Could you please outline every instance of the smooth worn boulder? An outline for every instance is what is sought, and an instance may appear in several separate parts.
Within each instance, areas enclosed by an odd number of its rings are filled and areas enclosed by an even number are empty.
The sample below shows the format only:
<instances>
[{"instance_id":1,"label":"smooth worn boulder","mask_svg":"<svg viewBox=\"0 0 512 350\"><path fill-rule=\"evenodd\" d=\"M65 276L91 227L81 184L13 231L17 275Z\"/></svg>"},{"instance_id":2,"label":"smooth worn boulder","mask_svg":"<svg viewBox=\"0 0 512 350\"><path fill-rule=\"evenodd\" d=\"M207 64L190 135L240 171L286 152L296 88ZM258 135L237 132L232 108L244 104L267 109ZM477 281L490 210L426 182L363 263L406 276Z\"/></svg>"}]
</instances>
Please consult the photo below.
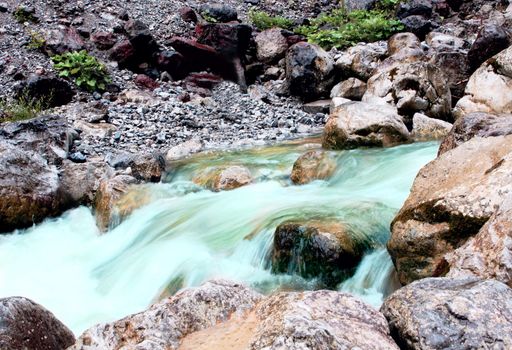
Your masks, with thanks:
<instances>
[{"instance_id":1,"label":"smooth worn boulder","mask_svg":"<svg viewBox=\"0 0 512 350\"><path fill-rule=\"evenodd\" d=\"M335 65L338 70L342 72L343 76L355 77L365 81L370 78L374 70L386 56L387 48L387 44L384 40L379 42L365 44L361 43L349 48L341 53L341 57L338 58Z\"/></svg>"},{"instance_id":2,"label":"smooth worn boulder","mask_svg":"<svg viewBox=\"0 0 512 350\"><path fill-rule=\"evenodd\" d=\"M504 284L494 280L481 280L474 278L457 279L447 278L428 278L413 283L398 290L384 301L381 311L389 322L391 334L401 349L422 350L461 349L459 350L482 349L508 349L512 347L512 290Z\"/></svg>"},{"instance_id":3,"label":"smooth worn boulder","mask_svg":"<svg viewBox=\"0 0 512 350\"><path fill-rule=\"evenodd\" d=\"M357 101L361 100L367 88L366 83L356 78L349 78L341 82L334 86L329 97L333 98L337 97L341 97Z\"/></svg>"},{"instance_id":4,"label":"smooth worn boulder","mask_svg":"<svg viewBox=\"0 0 512 350\"><path fill-rule=\"evenodd\" d=\"M454 110L454 114L455 118L459 118L466 114L474 112L483 112L495 114L508 114L512 113L512 81L512 46L488 60L471 75L465 90L465 96L459 100Z\"/></svg>"},{"instance_id":5,"label":"smooth worn boulder","mask_svg":"<svg viewBox=\"0 0 512 350\"><path fill-rule=\"evenodd\" d=\"M243 166L233 165L234 166L216 167L211 167L204 170L199 173L193 178L193 182L199 185L215 191L231 190L250 184L253 180L250 170Z\"/></svg>"},{"instance_id":6,"label":"smooth worn boulder","mask_svg":"<svg viewBox=\"0 0 512 350\"><path fill-rule=\"evenodd\" d=\"M444 255L463 245L469 237L474 236L491 216L509 192L512 192L512 135L487 138L474 138L443 154L421 169L414 183L409 196L404 205L391 224L391 237L388 243L388 250L394 262L401 283L406 284L420 278L443 275L448 271Z\"/></svg>"},{"instance_id":7,"label":"smooth worn boulder","mask_svg":"<svg viewBox=\"0 0 512 350\"><path fill-rule=\"evenodd\" d=\"M452 277L469 276L474 276L486 279L495 279L512 287L512 196L508 196L504 201L496 212L482 228L477 235L471 238L461 247L446 256L450 269L448 276Z\"/></svg>"},{"instance_id":8,"label":"smooth worn boulder","mask_svg":"<svg viewBox=\"0 0 512 350\"><path fill-rule=\"evenodd\" d=\"M511 44L508 33L503 27L493 23L483 26L479 32L477 37L470 49L468 53L468 57L470 65L474 69L478 68L484 61L505 49Z\"/></svg>"},{"instance_id":9,"label":"smooth worn boulder","mask_svg":"<svg viewBox=\"0 0 512 350\"><path fill-rule=\"evenodd\" d=\"M425 55L422 49L420 40L415 34L408 32L404 32L395 34L388 39L388 53L389 57L384 61L385 66L391 62L399 61L402 63L411 62L415 62L425 57Z\"/></svg>"},{"instance_id":10,"label":"smooth worn boulder","mask_svg":"<svg viewBox=\"0 0 512 350\"><path fill-rule=\"evenodd\" d=\"M336 169L336 162L328 152L312 150L300 156L294 164L290 178L294 184L305 184L318 179L326 179L330 177Z\"/></svg>"},{"instance_id":11,"label":"smooth worn boulder","mask_svg":"<svg viewBox=\"0 0 512 350\"><path fill-rule=\"evenodd\" d=\"M420 113L416 113L413 118L413 126L412 135L415 140L433 140L440 139L444 137L449 133L452 128L452 124L441 120L437 119L430 118Z\"/></svg>"},{"instance_id":12,"label":"smooth worn boulder","mask_svg":"<svg viewBox=\"0 0 512 350\"><path fill-rule=\"evenodd\" d=\"M416 113L421 113L433 118L445 120L451 120L451 93L446 78L440 69L431 63L421 61L406 63L401 63L399 61L393 64L379 68L373 76L368 80L366 93L363 97L363 101L371 101L377 98L381 99L396 106L400 114L412 117Z\"/></svg>"},{"instance_id":13,"label":"smooth worn boulder","mask_svg":"<svg viewBox=\"0 0 512 350\"><path fill-rule=\"evenodd\" d=\"M284 57L288 48L288 42L286 38L282 33L282 29L278 28L273 28L260 32L255 38L257 53L258 60L266 63L270 63L275 62L279 60Z\"/></svg>"},{"instance_id":14,"label":"smooth worn boulder","mask_svg":"<svg viewBox=\"0 0 512 350\"><path fill-rule=\"evenodd\" d=\"M32 75L25 81L16 86L15 90L15 98L24 101L29 102L33 101L45 108L55 107L67 104L72 101L75 92L69 83L62 79L56 77Z\"/></svg>"},{"instance_id":15,"label":"smooth worn boulder","mask_svg":"<svg viewBox=\"0 0 512 350\"><path fill-rule=\"evenodd\" d=\"M318 97L328 94L333 84L334 74L334 62L328 53L318 46L310 43L301 42L291 46L286 55L286 79L289 86L290 92L293 95L299 96L305 100L313 100Z\"/></svg>"},{"instance_id":16,"label":"smooth worn boulder","mask_svg":"<svg viewBox=\"0 0 512 350\"><path fill-rule=\"evenodd\" d=\"M330 116L325 126L322 143L323 147L329 149L341 149L368 146L387 147L406 142L409 140L409 133L404 123L394 107L384 104L374 104L362 102L351 102L344 103L337 107Z\"/></svg>"},{"instance_id":17,"label":"smooth worn boulder","mask_svg":"<svg viewBox=\"0 0 512 350\"><path fill-rule=\"evenodd\" d=\"M306 278L318 278L328 286L334 287L349 275L361 259L367 242L360 241L344 223L334 220L310 220L306 221L291 221L280 224L276 229L274 236L274 243L272 251L272 272L277 273L296 273Z\"/></svg>"},{"instance_id":18,"label":"smooth worn boulder","mask_svg":"<svg viewBox=\"0 0 512 350\"><path fill-rule=\"evenodd\" d=\"M261 295L241 285L224 281L211 281L198 288L186 289L155 304L146 310L111 323L100 324L89 329L80 336L75 345L67 350L81 350L96 349L111 350L132 348L143 349L164 349L177 350L182 339L187 335L213 326L232 317L240 317L246 312L253 308L257 302L261 300Z\"/></svg>"},{"instance_id":19,"label":"smooth worn boulder","mask_svg":"<svg viewBox=\"0 0 512 350\"><path fill-rule=\"evenodd\" d=\"M497 115L477 112L468 114L456 120L450 132L444 139L439 148L439 155L444 153L475 137L492 137L512 134L512 114L502 115Z\"/></svg>"},{"instance_id":20,"label":"smooth worn boulder","mask_svg":"<svg viewBox=\"0 0 512 350\"><path fill-rule=\"evenodd\" d=\"M186 158L196 153L200 152L203 148L203 144L200 139L192 139L172 147L167 151L166 156L166 162L170 162L175 161Z\"/></svg>"},{"instance_id":21,"label":"smooth worn boulder","mask_svg":"<svg viewBox=\"0 0 512 350\"><path fill-rule=\"evenodd\" d=\"M54 350L65 349L74 344L75 338L72 332L49 311L40 305L26 298L19 297L0 298L0 348L3 350Z\"/></svg>"}]
</instances>

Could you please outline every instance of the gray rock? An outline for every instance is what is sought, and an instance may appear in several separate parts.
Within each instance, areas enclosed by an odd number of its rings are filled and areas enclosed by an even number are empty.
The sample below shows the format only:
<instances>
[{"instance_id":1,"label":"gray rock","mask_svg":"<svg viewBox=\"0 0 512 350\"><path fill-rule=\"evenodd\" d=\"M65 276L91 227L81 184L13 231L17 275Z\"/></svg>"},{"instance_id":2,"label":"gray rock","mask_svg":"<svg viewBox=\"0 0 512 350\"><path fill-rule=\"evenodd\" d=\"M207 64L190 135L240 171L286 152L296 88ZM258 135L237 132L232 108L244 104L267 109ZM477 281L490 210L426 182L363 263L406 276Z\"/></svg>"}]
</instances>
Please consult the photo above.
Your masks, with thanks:
<instances>
[{"instance_id":1,"label":"gray rock","mask_svg":"<svg viewBox=\"0 0 512 350\"><path fill-rule=\"evenodd\" d=\"M367 87L366 83L356 78L349 78L341 82L334 86L330 93L331 98L341 97L356 101L360 101L365 93Z\"/></svg>"},{"instance_id":2,"label":"gray rock","mask_svg":"<svg viewBox=\"0 0 512 350\"><path fill-rule=\"evenodd\" d=\"M449 133L452 128L452 124L441 120L437 119L430 118L420 113L416 113L413 118L413 128L412 133L413 137L417 140L430 140L441 139Z\"/></svg>"},{"instance_id":3,"label":"gray rock","mask_svg":"<svg viewBox=\"0 0 512 350\"><path fill-rule=\"evenodd\" d=\"M288 48L288 43L286 37L282 33L282 29L276 28L266 30L258 34L255 38L258 59L266 63L276 62L284 57Z\"/></svg>"}]
</instances>

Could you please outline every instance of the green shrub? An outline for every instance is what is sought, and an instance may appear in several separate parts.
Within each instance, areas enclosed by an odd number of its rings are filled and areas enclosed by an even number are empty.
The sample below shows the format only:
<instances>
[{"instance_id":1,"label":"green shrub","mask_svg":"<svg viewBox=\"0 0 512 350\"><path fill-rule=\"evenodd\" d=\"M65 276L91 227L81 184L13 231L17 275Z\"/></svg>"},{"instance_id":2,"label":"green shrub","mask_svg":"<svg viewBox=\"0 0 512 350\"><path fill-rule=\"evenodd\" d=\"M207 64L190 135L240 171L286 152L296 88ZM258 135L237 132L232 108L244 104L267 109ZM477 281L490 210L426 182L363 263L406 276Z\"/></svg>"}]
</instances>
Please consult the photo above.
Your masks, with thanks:
<instances>
[{"instance_id":1,"label":"green shrub","mask_svg":"<svg viewBox=\"0 0 512 350\"><path fill-rule=\"evenodd\" d=\"M45 110L44 106L48 105L44 101L32 99L25 95L20 98L11 100L3 99L0 100L0 122L17 121L25 120L33 118L37 116L41 111Z\"/></svg>"},{"instance_id":2,"label":"green shrub","mask_svg":"<svg viewBox=\"0 0 512 350\"><path fill-rule=\"evenodd\" d=\"M38 32L32 31L30 34L30 40L28 44L27 43L27 48L35 50L41 50L46 45L46 41L42 34Z\"/></svg>"},{"instance_id":3,"label":"green shrub","mask_svg":"<svg viewBox=\"0 0 512 350\"><path fill-rule=\"evenodd\" d=\"M257 29L262 30L271 29L269 28L277 27L285 29L292 29L294 25L294 21L290 19L284 17L278 16L272 16L262 11L257 11L252 8L249 12L249 20Z\"/></svg>"},{"instance_id":4,"label":"green shrub","mask_svg":"<svg viewBox=\"0 0 512 350\"><path fill-rule=\"evenodd\" d=\"M339 48L345 48L361 42L371 42L388 38L393 34L405 29L401 22L393 18L394 12L394 8L400 0L382 0L376 4L376 9L368 11L364 10L356 10L348 13L343 9L338 9L331 12L322 14L310 21L310 25L297 28L296 32L307 37L308 41L319 45L327 49L334 47Z\"/></svg>"},{"instance_id":5,"label":"green shrub","mask_svg":"<svg viewBox=\"0 0 512 350\"><path fill-rule=\"evenodd\" d=\"M13 15L17 22L22 23L29 22L38 23L38 21L37 17L35 17L34 13L29 11L24 7L23 6L19 6L14 10Z\"/></svg>"},{"instance_id":6,"label":"green shrub","mask_svg":"<svg viewBox=\"0 0 512 350\"><path fill-rule=\"evenodd\" d=\"M56 55L51 58L54 64L54 68L58 71L60 76L63 77L73 78L77 86L85 89L89 91L101 91L105 90L106 86L110 81L105 65L101 63L94 57L90 55L84 50L80 51L68 52L61 55Z\"/></svg>"}]
</instances>

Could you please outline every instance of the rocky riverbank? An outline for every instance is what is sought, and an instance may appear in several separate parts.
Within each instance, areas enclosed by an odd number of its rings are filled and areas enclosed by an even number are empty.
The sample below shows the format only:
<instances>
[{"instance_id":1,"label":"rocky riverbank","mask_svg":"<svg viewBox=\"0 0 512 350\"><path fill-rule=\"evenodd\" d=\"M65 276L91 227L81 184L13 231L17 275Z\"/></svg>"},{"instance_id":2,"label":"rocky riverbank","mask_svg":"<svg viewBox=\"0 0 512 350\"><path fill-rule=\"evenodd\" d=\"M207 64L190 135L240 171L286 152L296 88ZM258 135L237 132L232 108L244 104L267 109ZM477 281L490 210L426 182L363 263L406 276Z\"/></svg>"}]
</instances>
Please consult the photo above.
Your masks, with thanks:
<instances>
[{"instance_id":1,"label":"rocky riverbank","mask_svg":"<svg viewBox=\"0 0 512 350\"><path fill-rule=\"evenodd\" d=\"M442 140L438 157L419 171L409 196L393 220L388 248L402 287L387 297L379 311L348 294L335 291L283 292L265 296L237 283L213 280L200 287L183 290L154 304L149 309L113 322L94 326L75 339L69 330L48 311L28 299L13 297L0 300L0 348L5 349L209 349L439 349L512 348L512 274L510 217L512 192L512 5L506 0L481 1L427 0L396 1L387 13L397 25L384 40L339 47L322 47L310 42L326 43L307 30L334 30L328 20L313 19L322 11L331 11L338 6L329 1L281 2L267 0L227 1L221 5L198 1L73 1L0 2L0 79L3 101L0 107L0 233L28 227L82 204L93 207L100 230L106 232L147 202L144 196L124 197L135 185L163 180L181 158L212 149L234 149L315 135L323 131L322 145L325 150L343 150L361 147L388 147L420 140ZM273 273L297 274L306 279L316 278L332 290L352 272L373 242L357 235L357 228L328 219L284 222L276 228L268 264ZM193 183L213 191L228 191L254 182L249 168L222 165L194 176ZM312 150L300 156L289 177L296 186L332 176L335 165L326 151ZM65 53L86 50L89 64L105 74L71 79L80 70L57 68ZM265 11L282 17L283 28L260 28L251 22L251 11ZM346 10L385 8L385 1L345 2Z\"/></svg>"}]
</instances>

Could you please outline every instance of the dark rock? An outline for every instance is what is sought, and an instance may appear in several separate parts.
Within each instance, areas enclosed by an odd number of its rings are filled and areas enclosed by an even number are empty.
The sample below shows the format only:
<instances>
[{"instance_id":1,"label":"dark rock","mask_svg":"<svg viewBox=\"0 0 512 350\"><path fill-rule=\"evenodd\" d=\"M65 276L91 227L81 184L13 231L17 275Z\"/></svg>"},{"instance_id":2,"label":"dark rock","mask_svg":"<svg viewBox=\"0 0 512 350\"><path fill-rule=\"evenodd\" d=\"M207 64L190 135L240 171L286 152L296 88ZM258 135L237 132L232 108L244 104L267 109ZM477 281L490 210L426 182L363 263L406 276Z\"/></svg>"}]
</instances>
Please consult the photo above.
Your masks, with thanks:
<instances>
[{"instance_id":1,"label":"dark rock","mask_svg":"<svg viewBox=\"0 0 512 350\"><path fill-rule=\"evenodd\" d=\"M41 76L33 75L23 82L16 86L15 91L15 97L18 99L24 99L38 101L44 108L54 107L64 105L71 102L75 93L70 84L66 81L62 79L54 77Z\"/></svg>"},{"instance_id":2,"label":"dark rock","mask_svg":"<svg viewBox=\"0 0 512 350\"><path fill-rule=\"evenodd\" d=\"M430 18L432 14L433 8L432 4L433 2L429 0L413 0L405 2L400 2L397 7L396 11L396 15L399 19L403 19L412 16L421 16L425 18Z\"/></svg>"},{"instance_id":3,"label":"dark rock","mask_svg":"<svg viewBox=\"0 0 512 350\"><path fill-rule=\"evenodd\" d=\"M417 36L422 40L424 40L426 35L432 31L436 26L431 20L419 15L413 15L403 18L401 21L405 28L405 31L413 33Z\"/></svg>"},{"instance_id":4,"label":"dark rock","mask_svg":"<svg viewBox=\"0 0 512 350\"><path fill-rule=\"evenodd\" d=\"M186 81L186 85L191 85L202 88L208 89L212 89L216 86L222 82L222 78L216 75L208 73L192 73L187 76Z\"/></svg>"},{"instance_id":5,"label":"dark rock","mask_svg":"<svg viewBox=\"0 0 512 350\"><path fill-rule=\"evenodd\" d=\"M455 122L451 131L445 138L440 146L438 155L440 155L451 150L475 137L494 137L512 134L512 115L496 115L478 112L468 114L460 118Z\"/></svg>"},{"instance_id":6,"label":"dark rock","mask_svg":"<svg viewBox=\"0 0 512 350\"><path fill-rule=\"evenodd\" d=\"M115 45L117 40L114 34L109 32L94 32L91 37L91 41L95 43L96 47L100 50L107 50L111 48Z\"/></svg>"},{"instance_id":7,"label":"dark rock","mask_svg":"<svg viewBox=\"0 0 512 350\"><path fill-rule=\"evenodd\" d=\"M8 12L8 4L3 2L1 3L0 4L0 12L4 13L7 12Z\"/></svg>"},{"instance_id":8,"label":"dark rock","mask_svg":"<svg viewBox=\"0 0 512 350\"><path fill-rule=\"evenodd\" d=\"M318 179L326 179L332 176L336 169L336 162L330 154L324 151L309 151L302 155L295 161L290 177L293 183L302 185Z\"/></svg>"},{"instance_id":9,"label":"dark rock","mask_svg":"<svg viewBox=\"0 0 512 350\"><path fill-rule=\"evenodd\" d=\"M290 93L301 97L305 100L312 100L323 95L327 95L333 85L334 77L334 63L330 55L318 46L307 43L299 43L291 46L286 55L286 78L289 85Z\"/></svg>"},{"instance_id":10,"label":"dark rock","mask_svg":"<svg viewBox=\"0 0 512 350\"><path fill-rule=\"evenodd\" d=\"M198 19L198 17L196 13L192 8L188 7L182 7L179 11L180 16L185 22L196 23L197 23Z\"/></svg>"},{"instance_id":11,"label":"dark rock","mask_svg":"<svg viewBox=\"0 0 512 350\"><path fill-rule=\"evenodd\" d=\"M478 68L484 61L508 47L510 43L510 40L506 31L500 26L494 24L484 25L479 32L477 38L471 47L468 53L468 57L470 65L474 69Z\"/></svg>"},{"instance_id":12,"label":"dark rock","mask_svg":"<svg viewBox=\"0 0 512 350\"><path fill-rule=\"evenodd\" d=\"M457 279L445 278L427 278L400 289L385 300L381 311L388 320L392 335L401 349L422 350L456 349L465 350L490 348L507 349L512 347L512 335L510 331L512 327L512 290L504 284L494 280L481 280L474 278Z\"/></svg>"},{"instance_id":13,"label":"dark rock","mask_svg":"<svg viewBox=\"0 0 512 350\"><path fill-rule=\"evenodd\" d=\"M133 66L136 61L135 50L133 46L129 40L124 40L119 42L114 46L110 52L110 59L118 62L121 68Z\"/></svg>"},{"instance_id":14,"label":"dark rock","mask_svg":"<svg viewBox=\"0 0 512 350\"><path fill-rule=\"evenodd\" d=\"M32 350L48 350L65 349L74 344L75 340L73 333L49 311L40 305L28 299L21 297L0 298L0 348L3 350L17 350L21 349Z\"/></svg>"},{"instance_id":15,"label":"dark rock","mask_svg":"<svg viewBox=\"0 0 512 350\"><path fill-rule=\"evenodd\" d=\"M66 52L79 51L84 49L85 45L83 40L81 36L75 28L71 27L63 27L65 28L51 30L47 33L46 37L46 41L45 48L49 51L54 54L62 54Z\"/></svg>"},{"instance_id":16,"label":"dark rock","mask_svg":"<svg viewBox=\"0 0 512 350\"><path fill-rule=\"evenodd\" d=\"M297 273L306 278L318 277L328 286L335 286L350 274L352 270L358 263L362 257L365 242L356 242L347 226L337 221L316 221L312 220L303 222L287 222L279 225L276 229L274 236L274 244L272 252L272 272L277 273Z\"/></svg>"},{"instance_id":17,"label":"dark rock","mask_svg":"<svg viewBox=\"0 0 512 350\"><path fill-rule=\"evenodd\" d=\"M232 21L237 21L238 15L235 9L227 5L221 4L205 4L200 7L200 14L203 16L207 16L212 18L218 22L223 23L231 22Z\"/></svg>"},{"instance_id":18,"label":"dark rock","mask_svg":"<svg viewBox=\"0 0 512 350\"><path fill-rule=\"evenodd\" d=\"M139 87L144 89L153 90L159 87L159 84L154 80L146 75L142 74L138 74L134 80L134 83Z\"/></svg>"},{"instance_id":19,"label":"dark rock","mask_svg":"<svg viewBox=\"0 0 512 350\"><path fill-rule=\"evenodd\" d=\"M154 52L158 51L158 45L146 24L139 20L129 20L124 27L127 34L128 38L133 46L138 55L146 57L150 57Z\"/></svg>"},{"instance_id":20,"label":"dark rock","mask_svg":"<svg viewBox=\"0 0 512 350\"><path fill-rule=\"evenodd\" d=\"M132 171L132 175L138 180L149 182L159 182L165 170L165 160L162 154L154 153L156 154L147 154L137 155L129 164Z\"/></svg>"},{"instance_id":21,"label":"dark rock","mask_svg":"<svg viewBox=\"0 0 512 350\"><path fill-rule=\"evenodd\" d=\"M319 100L311 102L305 103L303 106L303 110L308 113L313 114L319 113L328 114L331 103L331 99L326 99L324 100Z\"/></svg>"},{"instance_id":22,"label":"dark rock","mask_svg":"<svg viewBox=\"0 0 512 350\"><path fill-rule=\"evenodd\" d=\"M183 72L183 59L184 61L183 55L173 50L166 50L159 53L157 57L157 64L159 69L163 71L167 72L171 75L173 79L179 79L183 78L186 72Z\"/></svg>"}]
</instances>

